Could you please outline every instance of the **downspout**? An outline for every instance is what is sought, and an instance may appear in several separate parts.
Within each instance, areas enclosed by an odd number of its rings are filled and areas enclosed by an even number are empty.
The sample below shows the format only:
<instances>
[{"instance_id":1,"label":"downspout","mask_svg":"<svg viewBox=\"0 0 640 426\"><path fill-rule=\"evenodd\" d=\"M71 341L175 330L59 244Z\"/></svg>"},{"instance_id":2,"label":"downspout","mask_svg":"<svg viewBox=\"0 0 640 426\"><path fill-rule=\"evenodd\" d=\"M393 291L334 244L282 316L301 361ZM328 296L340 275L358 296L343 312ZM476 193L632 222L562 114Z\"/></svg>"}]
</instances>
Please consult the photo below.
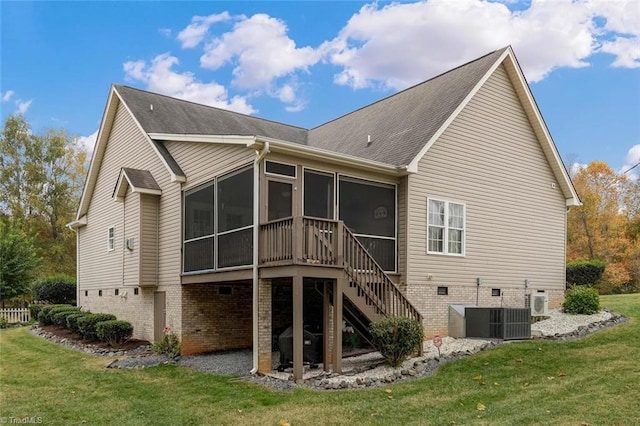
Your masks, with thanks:
<instances>
[{"instance_id":1,"label":"downspout","mask_svg":"<svg viewBox=\"0 0 640 426\"><path fill-rule=\"evenodd\" d=\"M253 171L253 222L254 226L253 231L253 285L252 308L252 315L253 323L252 327L253 335L253 347L252 351L253 359L253 367L249 372L254 375L258 370L258 345L259 341L258 324L259 305L258 301L259 295L259 279L258 268L259 246L260 191L259 182L259 177L260 173L259 166L260 161L269 153L269 142L265 142L261 151L256 150L256 156L254 160Z\"/></svg>"}]
</instances>

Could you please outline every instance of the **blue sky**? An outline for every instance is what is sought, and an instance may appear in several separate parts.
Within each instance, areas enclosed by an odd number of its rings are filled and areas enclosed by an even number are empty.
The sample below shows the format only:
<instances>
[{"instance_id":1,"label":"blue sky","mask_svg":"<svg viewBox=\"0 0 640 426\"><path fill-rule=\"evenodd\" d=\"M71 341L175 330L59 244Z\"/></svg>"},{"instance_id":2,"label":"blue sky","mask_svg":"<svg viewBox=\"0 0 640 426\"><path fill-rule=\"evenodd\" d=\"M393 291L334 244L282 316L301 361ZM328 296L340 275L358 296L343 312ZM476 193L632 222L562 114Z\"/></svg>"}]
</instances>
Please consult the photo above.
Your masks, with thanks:
<instances>
[{"instance_id":1,"label":"blue sky","mask_svg":"<svg viewBox=\"0 0 640 426\"><path fill-rule=\"evenodd\" d=\"M422 2L156 2L0 2L0 91L2 119L21 110L36 132L48 127L65 128L89 147L95 138L111 82L122 84L310 128L504 46L512 45L563 160L572 164L601 160L620 172L640 161L640 3L636 0L525 1L433 0Z\"/></svg>"}]
</instances>

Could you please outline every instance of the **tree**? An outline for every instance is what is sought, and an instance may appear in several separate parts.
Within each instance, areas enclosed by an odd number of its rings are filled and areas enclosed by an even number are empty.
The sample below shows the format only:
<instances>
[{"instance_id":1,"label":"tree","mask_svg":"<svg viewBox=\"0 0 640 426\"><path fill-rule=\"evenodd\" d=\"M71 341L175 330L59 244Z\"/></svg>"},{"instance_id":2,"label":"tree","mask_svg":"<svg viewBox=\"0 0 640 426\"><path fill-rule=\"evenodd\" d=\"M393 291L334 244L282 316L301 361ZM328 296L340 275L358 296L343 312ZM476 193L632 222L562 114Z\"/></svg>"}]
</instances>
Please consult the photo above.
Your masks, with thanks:
<instances>
[{"instance_id":1,"label":"tree","mask_svg":"<svg viewBox=\"0 0 640 426\"><path fill-rule=\"evenodd\" d=\"M73 220L76 207L80 196L85 175L86 152L75 144L74 139L63 130L48 130L40 135L32 134L29 125L22 116L16 115L7 118L0 140L0 221L4 217L21 222L23 232L29 232L35 239L35 244L46 255L44 274L60 273L75 274L75 234L64 226Z\"/></svg>"},{"instance_id":2,"label":"tree","mask_svg":"<svg viewBox=\"0 0 640 426\"><path fill-rule=\"evenodd\" d=\"M4 301L16 297L24 295L29 293L31 282L35 276L37 267L40 261L37 251L31 238L20 230L20 226L14 223L4 223L0 222L0 299L4 305Z\"/></svg>"},{"instance_id":3,"label":"tree","mask_svg":"<svg viewBox=\"0 0 640 426\"><path fill-rule=\"evenodd\" d=\"M640 271L637 265L640 258L640 241L634 224L638 222L640 202L637 183L629 180L624 174L618 174L605 163L597 161L591 163L576 173L572 180L584 205L572 209L568 215L567 238L567 256L569 261L584 260L604 260L607 266L601 283L611 291L621 291L625 288L640 283Z\"/></svg>"}]
</instances>

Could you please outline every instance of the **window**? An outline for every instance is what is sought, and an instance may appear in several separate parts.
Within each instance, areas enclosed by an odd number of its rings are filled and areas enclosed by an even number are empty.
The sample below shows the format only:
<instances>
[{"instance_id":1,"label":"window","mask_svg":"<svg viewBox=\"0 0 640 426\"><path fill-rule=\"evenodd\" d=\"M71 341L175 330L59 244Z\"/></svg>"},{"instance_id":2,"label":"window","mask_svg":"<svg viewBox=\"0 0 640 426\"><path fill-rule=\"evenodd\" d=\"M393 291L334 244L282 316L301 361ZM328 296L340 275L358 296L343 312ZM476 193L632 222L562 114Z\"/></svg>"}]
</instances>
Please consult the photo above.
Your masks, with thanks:
<instances>
[{"instance_id":1,"label":"window","mask_svg":"<svg viewBox=\"0 0 640 426\"><path fill-rule=\"evenodd\" d=\"M448 287L446 286L438 286L437 289L437 295L441 295L444 296L448 295Z\"/></svg>"},{"instance_id":2,"label":"window","mask_svg":"<svg viewBox=\"0 0 640 426\"><path fill-rule=\"evenodd\" d=\"M251 264L253 259L253 175L252 168L246 168L220 177L198 187L185 192L184 207L184 235L183 272L204 271Z\"/></svg>"},{"instance_id":3,"label":"window","mask_svg":"<svg viewBox=\"0 0 640 426\"><path fill-rule=\"evenodd\" d=\"M491 291L491 296L494 297L500 297L501 295L501 289L497 288L492 288Z\"/></svg>"},{"instance_id":4,"label":"window","mask_svg":"<svg viewBox=\"0 0 640 426\"><path fill-rule=\"evenodd\" d=\"M107 246L107 250L112 252L115 248L115 228L111 225L108 229Z\"/></svg>"},{"instance_id":5,"label":"window","mask_svg":"<svg viewBox=\"0 0 640 426\"><path fill-rule=\"evenodd\" d=\"M365 248L385 271L396 271L396 189L394 185L379 183L341 176L339 180L339 217L351 230Z\"/></svg>"},{"instance_id":6,"label":"window","mask_svg":"<svg viewBox=\"0 0 640 426\"><path fill-rule=\"evenodd\" d=\"M296 177L296 166L287 164L274 162L270 161L266 161L265 170L267 174L270 174L284 176L294 178Z\"/></svg>"},{"instance_id":7,"label":"window","mask_svg":"<svg viewBox=\"0 0 640 426\"><path fill-rule=\"evenodd\" d=\"M86 289L84 293L85 297L88 296L88 292Z\"/></svg>"},{"instance_id":8,"label":"window","mask_svg":"<svg viewBox=\"0 0 640 426\"><path fill-rule=\"evenodd\" d=\"M427 252L454 255L464 255L465 241L465 204L433 199L428 199L428 219L427 242Z\"/></svg>"},{"instance_id":9,"label":"window","mask_svg":"<svg viewBox=\"0 0 640 426\"><path fill-rule=\"evenodd\" d=\"M334 206L335 202L334 195L334 175L330 173L326 173L309 170L304 170L304 216L314 217L333 220L334 218Z\"/></svg>"},{"instance_id":10,"label":"window","mask_svg":"<svg viewBox=\"0 0 640 426\"><path fill-rule=\"evenodd\" d=\"M100 296L101 298L102 294L102 290L98 290L98 296Z\"/></svg>"},{"instance_id":11,"label":"window","mask_svg":"<svg viewBox=\"0 0 640 426\"><path fill-rule=\"evenodd\" d=\"M268 220L270 221L290 217L292 216L293 184L286 182L281 182L273 180L268 180Z\"/></svg>"},{"instance_id":12,"label":"window","mask_svg":"<svg viewBox=\"0 0 640 426\"><path fill-rule=\"evenodd\" d=\"M139 290L138 288L134 288L134 295L138 295L139 294Z\"/></svg>"},{"instance_id":13,"label":"window","mask_svg":"<svg viewBox=\"0 0 640 426\"><path fill-rule=\"evenodd\" d=\"M117 295L115 296L119 295L119 289L115 289L114 291L114 295Z\"/></svg>"}]
</instances>

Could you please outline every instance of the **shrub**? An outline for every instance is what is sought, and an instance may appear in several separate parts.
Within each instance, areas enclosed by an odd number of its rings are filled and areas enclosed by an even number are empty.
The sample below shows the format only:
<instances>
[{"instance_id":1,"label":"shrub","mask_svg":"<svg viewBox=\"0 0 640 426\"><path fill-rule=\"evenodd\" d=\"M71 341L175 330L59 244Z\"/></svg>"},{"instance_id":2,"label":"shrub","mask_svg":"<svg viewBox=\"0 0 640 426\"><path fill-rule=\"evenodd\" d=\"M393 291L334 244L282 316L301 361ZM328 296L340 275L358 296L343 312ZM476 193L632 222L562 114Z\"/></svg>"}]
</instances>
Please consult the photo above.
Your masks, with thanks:
<instances>
[{"instance_id":1,"label":"shrub","mask_svg":"<svg viewBox=\"0 0 640 426\"><path fill-rule=\"evenodd\" d=\"M65 275L52 275L36 282L33 288L33 295L36 300L54 304L75 304L76 300L76 282L75 278Z\"/></svg>"},{"instance_id":2,"label":"shrub","mask_svg":"<svg viewBox=\"0 0 640 426\"><path fill-rule=\"evenodd\" d=\"M71 305L43 305L38 314L38 320L40 324L44 326L53 324L51 316L52 312L51 311L56 308L64 307L73 308Z\"/></svg>"},{"instance_id":3,"label":"shrub","mask_svg":"<svg viewBox=\"0 0 640 426\"><path fill-rule=\"evenodd\" d=\"M572 314L583 314L590 315L598 312L600 308L599 295L595 288L584 286L578 286L570 289L565 292L565 300L562 306L565 313Z\"/></svg>"},{"instance_id":4,"label":"shrub","mask_svg":"<svg viewBox=\"0 0 640 426\"><path fill-rule=\"evenodd\" d=\"M591 286L596 284L602 277L606 267L606 262L599 260L592 260L588 261L584 260L582 261L569 262L566 266L566 281L570 286L577 285L587 285Z\"/></svg>"},{"instance_id":5,"label":"shrub","mask_svg":"<svg viewBox=\"0 0 640 426\"><path fill-rule=\"evenodd\" d=\"M0 329L6 329L8 327L8 323L7 319L3 316L0 316Z\"/></svg>"},{"instance_id":6,"label":"shrub","mask_svg":"<svg viewBox=\"0 0 640 426\"><path fill-rule=\"evenodd\" d=\"M108 321L104 321L97 323L96 327L98 339L106 342L112 345L122 343L131 338L133 331L133 326L128 321L120 320L110 320Z\"/></svg>"},{"instance_id":7,"label":"shrub","mask_svg":"<svg viewBox=\"0 0 640 426\"><path fill-rule=\"evenodd\" d=\"M67 326L67 317L77 313L81 311L78 307L73 309L67 309L60 311L56 311L56 313L51 314L52 321L53 325L55 325L66 328Z\"/></svg>"},{"instance_id":8,"label":"shrub","mask_svg":"<svg viewBox=\"0 0 640 426\"><path fill-rule=\"evenodd\" d=\"M67 323L66 328L74 333L79 334L81 334L80 330L78 326L78 320L83 317L90 314L90 312L85 312L79 311L81 312L72 313L66 317L66 319Z\"/></svg>"},{"instance_id":9,"label":"shrub","mask_svg":"<svg viewBox=\"0 0 640 426\"><path fill-rule=\"evenodd\" d=\"M180 342L178 336L172 332L170 327L164 327L164 334L161 340L153 344L154 352L158 354L162 354L174 359L176 357L180 354Z\"/></svg>"},{"instance_id":10,"label":"shrub","mask_svg":"<svg viewBox=\"0 0 640 426\"><path fill-rule=\"evenodd\" d=\"M115 320L116 318L113 314L97 313L94 314L89 314L82 317L77 320L79 330L84 339L89 340L97 340L97 330L96 328L98 323L104 321Z\"/></svg>"},{"instance_id":11,"label":"shrub","mask_svg":"<svg viewBox=\"0 0 640 426\"><path fill-rule=\"evenodd\" d=\"M419 321L413 319L402 317L389 317L371 324L370 329L373 339L373 343L376 348L385 358L391 366L398 366L413 352L417 350L423 341L423 331L422 326Z\"/></svg>"},{"instance_id":12,"label":"shrub","mask_svg":"<svg viewBox=\"0 0 640 426\"><path fill-rule=\"evenodd\" d=\"M30 306L29 304L30 316L34 321L38 319L38 315L40 311L45 305L33 304L31 304Z\"/></svg>"}]
</instances>

